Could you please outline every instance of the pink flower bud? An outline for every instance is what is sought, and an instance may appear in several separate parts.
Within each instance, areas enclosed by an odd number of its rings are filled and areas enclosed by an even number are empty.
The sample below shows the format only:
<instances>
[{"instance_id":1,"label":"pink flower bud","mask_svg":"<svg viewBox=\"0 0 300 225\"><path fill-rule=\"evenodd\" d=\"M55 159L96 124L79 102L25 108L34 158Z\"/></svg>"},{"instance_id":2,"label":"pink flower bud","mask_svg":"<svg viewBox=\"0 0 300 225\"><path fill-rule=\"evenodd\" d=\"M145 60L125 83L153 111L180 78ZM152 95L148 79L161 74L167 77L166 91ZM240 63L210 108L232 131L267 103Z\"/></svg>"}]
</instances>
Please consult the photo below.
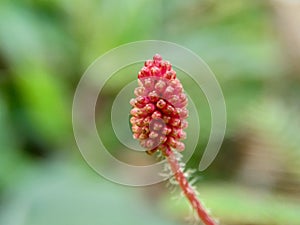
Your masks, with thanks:
<instances>
[{"instance_id":1,"label":"pink flower bud","mask_svg":"<svg viewBox=\"0 0 300 225\"><path fill-rule=\"evenodd\" d=\"M164 61L160 55L156 54L153 58L153 60L148 60L144 63L144 67L138 72L138 86L134 92L137 98L129 100L132 107L133 107L130 112L131 116L130 121L132 125L133 137L140 141L141 146L145 148L148 154L152 154L157 151L159 151L168 156L172 151L172 149L176 149L180 151L184 150L184 144L180 140L185 139L186 134L183 130L188 126L186 119L188 117L187 102L187 98L183 91L181 83L176 76L176 72L172 69L172 65L168 61Z\"/></svg>"}]
</instances>

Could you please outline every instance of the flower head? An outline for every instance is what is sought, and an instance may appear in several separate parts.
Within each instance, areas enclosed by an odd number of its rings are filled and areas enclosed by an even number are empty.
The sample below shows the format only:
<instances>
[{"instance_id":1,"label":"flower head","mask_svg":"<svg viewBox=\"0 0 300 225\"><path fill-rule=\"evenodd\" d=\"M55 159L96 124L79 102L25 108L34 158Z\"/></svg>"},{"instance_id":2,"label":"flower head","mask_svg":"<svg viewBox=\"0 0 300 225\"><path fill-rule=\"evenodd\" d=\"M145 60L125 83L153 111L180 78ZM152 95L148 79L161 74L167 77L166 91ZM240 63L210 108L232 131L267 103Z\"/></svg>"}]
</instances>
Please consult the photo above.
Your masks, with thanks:
<instances>
[{"instance_id":1,"label":"flower head","mask_svg":"<svg viewBox=\"0 0 300 225\"><path fill-rule=\"evenodd\" d=\"M151 154L159 150L165 155L168 156L173 148L179 151L183 151L185 147L181 140L186 139L186 134L183 130L188 126L186 119L188 117L187 102L187 98L185 94L181 83L176 76L176 72L172 69L172 65L168 61L164 61L160 55L156 54L153 58L153 60L147 60L138 74L138 82L139 86L134 91L136 98L131 99L130 103L133 107L130 112L131 116L130 123L131 121L132 127L133 137L139 140L142 147L146 149L147 153Z\"/></svg>"}]
</instances>

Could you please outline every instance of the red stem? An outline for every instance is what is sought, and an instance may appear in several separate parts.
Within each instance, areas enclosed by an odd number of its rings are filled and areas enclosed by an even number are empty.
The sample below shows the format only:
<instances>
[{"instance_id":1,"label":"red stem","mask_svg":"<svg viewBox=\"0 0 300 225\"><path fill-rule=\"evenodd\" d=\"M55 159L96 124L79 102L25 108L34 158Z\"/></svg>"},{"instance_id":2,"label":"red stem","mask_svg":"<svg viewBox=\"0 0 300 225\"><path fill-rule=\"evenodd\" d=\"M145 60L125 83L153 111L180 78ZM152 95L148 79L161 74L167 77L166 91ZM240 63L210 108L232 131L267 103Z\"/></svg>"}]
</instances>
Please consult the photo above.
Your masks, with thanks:
<instances>
[{"instance_id":1,"label":"red stem","mask_svg":"<svg viewBox=\"0 0 300 225\"><path fill-rule=\"evenodd\" d=\"M170 151L170 153L167 159L170 165L171 169L174 174L175 178L177 181L184 194L189 201L192 206L196 211L201 220L203 221L205 225L217 225L217 223L209 214L198 198L194 190L188 182L182 170L176 157L173 152L174 151Z\"/></svg>"}]
</instances>

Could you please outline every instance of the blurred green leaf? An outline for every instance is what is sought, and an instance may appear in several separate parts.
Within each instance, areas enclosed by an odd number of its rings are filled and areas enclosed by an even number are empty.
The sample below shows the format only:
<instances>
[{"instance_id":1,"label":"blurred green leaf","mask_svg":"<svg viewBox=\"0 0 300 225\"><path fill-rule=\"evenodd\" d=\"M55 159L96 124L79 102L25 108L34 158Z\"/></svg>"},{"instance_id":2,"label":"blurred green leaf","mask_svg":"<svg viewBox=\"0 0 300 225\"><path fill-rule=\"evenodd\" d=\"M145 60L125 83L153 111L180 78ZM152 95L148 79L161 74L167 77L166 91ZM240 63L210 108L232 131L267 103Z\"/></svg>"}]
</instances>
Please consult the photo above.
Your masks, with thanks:
<instances>
[{"instance_id":1,"label":"blurred green leaf","mask_svg":"<svg viewBox=\"0 0 300 225\"><path fill-rule=\"evenodd\" d=\"M29 116L29 118L38 133L50 143L53 142L63 143L70 137L71 125L71 109L70 100L65 92L64 88L61 83L56 74L52 74L44 68L34 65L30 65L18 68L15 71L14 81L25 111Z\"/></svg>"}]
</instances>

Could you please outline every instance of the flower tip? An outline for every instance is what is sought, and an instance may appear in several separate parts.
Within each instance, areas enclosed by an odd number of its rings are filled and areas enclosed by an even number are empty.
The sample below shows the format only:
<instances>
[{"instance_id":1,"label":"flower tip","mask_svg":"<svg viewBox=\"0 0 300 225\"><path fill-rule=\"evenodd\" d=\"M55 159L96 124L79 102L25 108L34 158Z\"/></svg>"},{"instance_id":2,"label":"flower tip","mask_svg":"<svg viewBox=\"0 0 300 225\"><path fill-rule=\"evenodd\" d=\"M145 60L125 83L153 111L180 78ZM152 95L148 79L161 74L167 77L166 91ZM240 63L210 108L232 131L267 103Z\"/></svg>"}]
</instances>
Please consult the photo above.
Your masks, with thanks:
<instances>
[{"instance_id":1,"label":"flower tip","mask_svg":"<svg viewBox=\"0 0 300 225\"><path fill-rule=\"evenodd\" d=\"M156 61L161 61L162 59L162 58L159 54L155 54L153 57L153 60Z\"/></svg>"}]
</instances>

